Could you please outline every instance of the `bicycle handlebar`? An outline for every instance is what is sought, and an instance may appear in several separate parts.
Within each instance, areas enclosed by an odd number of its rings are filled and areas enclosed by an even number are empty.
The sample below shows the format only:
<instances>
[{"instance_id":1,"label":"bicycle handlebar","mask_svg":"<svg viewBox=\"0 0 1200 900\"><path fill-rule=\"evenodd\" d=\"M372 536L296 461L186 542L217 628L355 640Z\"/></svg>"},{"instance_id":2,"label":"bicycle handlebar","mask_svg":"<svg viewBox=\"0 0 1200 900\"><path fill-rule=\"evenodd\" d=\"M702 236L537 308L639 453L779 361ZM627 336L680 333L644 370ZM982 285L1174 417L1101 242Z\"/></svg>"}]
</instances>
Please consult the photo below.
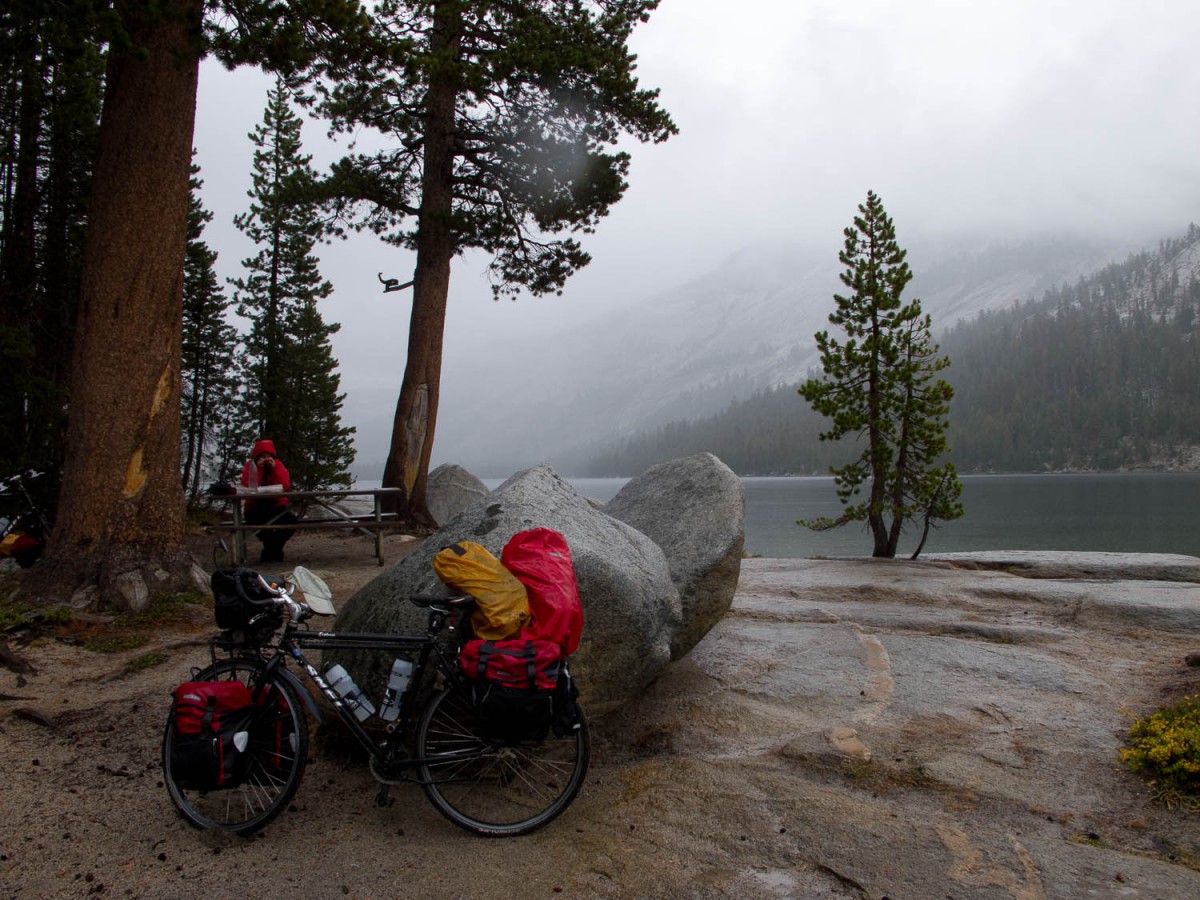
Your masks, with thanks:
<instances>
[{"instance_id":1,"label":"bicycle handlebar","mask_svg":"<svg viewBox=\"0 0 1200 900\"><path fill-rule=\"evenodd\" d=\"M14 486L23 486L24 480L36 478L45 474L45 470L29 469L0 480L0 490L4 490Z\"/></svg>"},{"instance_id":2,"label":"bicycle handlebar","mask_svg":"<svg viewBox=\"0 0 1200 900\"><path fill-rule=\"evenodd\" d=\"M295 586L289 590L287 583L276 585L266 580L258 570L246 569L245 571L253 574L257 584L270 595L260 598L252 597L243 584L243 576L234 579L234 587L240 599L254 606L269 607L279 606L285 608L291 617L297 621L301 621L311 615L311 611L307 605L294 600L292 596Z\"/></svg>"}]
</instances>

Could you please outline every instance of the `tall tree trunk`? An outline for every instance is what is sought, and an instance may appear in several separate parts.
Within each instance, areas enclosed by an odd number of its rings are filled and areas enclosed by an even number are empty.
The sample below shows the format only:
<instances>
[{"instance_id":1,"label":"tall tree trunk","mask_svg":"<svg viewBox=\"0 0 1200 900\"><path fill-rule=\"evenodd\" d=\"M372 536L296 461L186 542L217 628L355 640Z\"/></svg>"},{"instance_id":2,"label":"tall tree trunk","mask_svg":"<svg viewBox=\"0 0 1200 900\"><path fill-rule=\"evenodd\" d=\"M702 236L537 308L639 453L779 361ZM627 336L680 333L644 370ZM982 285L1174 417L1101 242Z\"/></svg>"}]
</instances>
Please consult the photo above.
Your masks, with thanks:
<instances>
[{"instance_id":1,"label":"tall tree trunk","mask_svg":"<svg viewBox=\"0 0 1200 900\"><path fill-rule=\"evenodd\" d=\"M21 593L34 604L81 602L80 588L99 588L100 598L123 608L137 606L150 593L184 586L191 566L184 549L184 499L179 474L180 380L182 284L191 155L199 58L198 36L203 4L189 0L167 0L148 13L145 3L128 0L114 5L132 41L129 49L114 43L110 51L90 210L73 363L73 382L62 490L52 536L43 559L27 576Z\"/></svg>"},{"instance_id":2,"label":"tall tree trunk","mask_svg":"<svg viewBox=\"0 0 1200 900\"><path fill-rule=\"evenodd\" d=\"M873 557L889 558L895 554L889 552L889 536L885 518L888 497L887 493L888 451L881 421L882 411L882 381L876 348L868 376L868 441L872 476L868 512L868 522L873 538ZM872 337L877 347L880 330L876 316L872 313Z\"/></svg>"},{"instance_id":3,"label":"tall tree trunk","mask_svg":"<svg viewBox=\"0 0 1200 900\"><path fill-rule=\"evenodd\" d=\"M427 102L422 198L418 222L417 253L407 361L393 425L391 443L382 481L384 487L401 487L405 494L394 509L403 519L415 525L435 526L427 507L426 488L437 414L451 260L454 250L452 229L454 144L457 85L449 63L432 77ZM453 3L438 3L432 42L435 57L454 60L458 51L461 16Z\"/></svg>"},{"instance_id":4,"label":"tall tree trunk","mask_svg":"<svg viewBox=\"0 0 1200 900\"><path fill-rule=\"evenodd\" d=\"M889 507L891 517L886 548L886 558L895 558L905 521L904 509L905 505L905 488L909 475L908 453L910 416L907 403L901 413L894 468Z\"/></svg>"}]
</instances>

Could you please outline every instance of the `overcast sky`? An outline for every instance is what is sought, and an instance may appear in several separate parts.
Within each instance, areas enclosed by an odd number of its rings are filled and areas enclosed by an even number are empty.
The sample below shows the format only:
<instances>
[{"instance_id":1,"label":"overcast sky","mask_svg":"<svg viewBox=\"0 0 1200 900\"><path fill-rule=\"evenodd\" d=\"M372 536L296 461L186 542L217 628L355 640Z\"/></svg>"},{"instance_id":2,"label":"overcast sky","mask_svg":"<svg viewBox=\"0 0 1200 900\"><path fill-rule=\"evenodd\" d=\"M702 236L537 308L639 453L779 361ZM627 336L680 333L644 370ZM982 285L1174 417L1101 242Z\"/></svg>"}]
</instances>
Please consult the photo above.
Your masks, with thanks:
<instances>
[{"instance_id":1,"label":"overcast sky","mask_svg":"<svg viewBox=\"0 0 1200 900\"><path fill-rule=\"evenodd\" d=\"M661 145L633 145L629 191L586 244L595 261L571 281L562 297L493 302L478 258L455 262L447 336L447 365L485 340L516 331L552 331L676 286L744 247L766 240L797 240L836 256L844 229L869 188L879 193L901 237L972 232L1002 235L1073 228L1088 232L1173 236L1200 219L1200 5L1190 0L861 0L743 0L735 6L725 0L666 0L633 38L642 87L657 87L681 134ZM336 288L323 314L343 327L335 339L350 425L368 409L393 408L404 366L409 293L382 295L376 272L408 281L414 264L411 255L365 237L322 249L322 273ZM205 234L224 277L236 276L249 248L230 222L246 205L252 147L246 135L260 121L269 80L250 70L228 73L209 62L202 69L196 136L206 206L216 215ZM308 122L304 132L306 149L321 166L336 156L319 123ZM359 447L360 460L381 459L387 448Z\"/></svg>"}]
</instances>

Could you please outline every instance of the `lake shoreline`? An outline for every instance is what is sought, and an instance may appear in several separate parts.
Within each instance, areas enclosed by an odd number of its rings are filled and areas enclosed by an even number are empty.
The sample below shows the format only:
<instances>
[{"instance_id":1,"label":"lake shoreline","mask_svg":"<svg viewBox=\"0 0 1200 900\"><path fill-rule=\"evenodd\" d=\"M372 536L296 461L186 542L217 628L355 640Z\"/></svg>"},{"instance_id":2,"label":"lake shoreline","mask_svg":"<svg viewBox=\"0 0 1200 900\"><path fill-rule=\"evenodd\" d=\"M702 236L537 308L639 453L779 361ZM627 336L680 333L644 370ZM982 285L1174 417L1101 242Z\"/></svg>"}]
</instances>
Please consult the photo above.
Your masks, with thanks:
<instances>
[{"instance_id":1,"label":"lake shoreline","mask_svg":"<svg viewBox=\"0 0 1200 900\"><path fill-rule=\"evenodd\" d=\"M1118 472L998 473L962 475L964 517L933 528L922 555L959 552L989 552L997 550L1200 554L1200 533L1194 526L1196 508L1200 508L1200 471L1137 471ZM745 549L752 557L803 558L870 555L872 538L859 523L817 534L797 523L800 519L837 518L842 511L831 475L740 477L745 491ZM603 505L629 481L625 478L566 478L580 494ZM916 534L904 534L897 556L908 557L917 544ZM490 490L506 479L483 479ZM355 486L378 486L377 482L363 482Z\"/></svg>"}]
</instances>

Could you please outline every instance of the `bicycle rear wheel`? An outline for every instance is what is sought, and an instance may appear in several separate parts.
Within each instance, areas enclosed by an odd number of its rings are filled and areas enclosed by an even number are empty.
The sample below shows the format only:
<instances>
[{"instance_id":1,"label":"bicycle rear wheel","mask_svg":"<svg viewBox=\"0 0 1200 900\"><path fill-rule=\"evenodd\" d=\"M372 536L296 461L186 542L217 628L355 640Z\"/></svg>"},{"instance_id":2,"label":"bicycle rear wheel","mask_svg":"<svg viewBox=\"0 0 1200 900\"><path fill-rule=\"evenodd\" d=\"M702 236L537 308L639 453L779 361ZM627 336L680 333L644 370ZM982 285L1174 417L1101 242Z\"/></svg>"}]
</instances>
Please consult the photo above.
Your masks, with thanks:
<instances>
[{"instance_id":1,"label":"bicycle rear wheel","mask_svg":"<svg viewBox=\"0 0 1200 900\"><path fill-rule=\"evenodd\" d=\"M423 762L419 767L423 789L434 806L453 823L473 833L486 836L514 836L529 833L547 824L567 808L579 792L589 764L590 737L581 713L578 731L560 738L551 731L542 742L499 745L482 737L474 703L461 692L449 688L433 698L427 706L417 731L417 750Z\"/></svg>"},{"instance_id":2,"label":"bicycle rear wheel","mask_svg":"<svg viewBox=\"0 0 1200 900\"><path fill-rule=\"evenodd\" d=\"M278 676L268 679L264 663L250 659L222 660L199 673L194 681L241 680L262 709L250 729L246 775L234 786L211 790L194 790L182 786L172 771L172 747L175 739L174 712L169 716L163 739L162 760L164 779L170 797L185 819L196 828L223 830L245 835L260 829L274 819L290 801L299 786L308 756L308 734L304 706L289 684Z\"/></svg>"}]
</instances>

